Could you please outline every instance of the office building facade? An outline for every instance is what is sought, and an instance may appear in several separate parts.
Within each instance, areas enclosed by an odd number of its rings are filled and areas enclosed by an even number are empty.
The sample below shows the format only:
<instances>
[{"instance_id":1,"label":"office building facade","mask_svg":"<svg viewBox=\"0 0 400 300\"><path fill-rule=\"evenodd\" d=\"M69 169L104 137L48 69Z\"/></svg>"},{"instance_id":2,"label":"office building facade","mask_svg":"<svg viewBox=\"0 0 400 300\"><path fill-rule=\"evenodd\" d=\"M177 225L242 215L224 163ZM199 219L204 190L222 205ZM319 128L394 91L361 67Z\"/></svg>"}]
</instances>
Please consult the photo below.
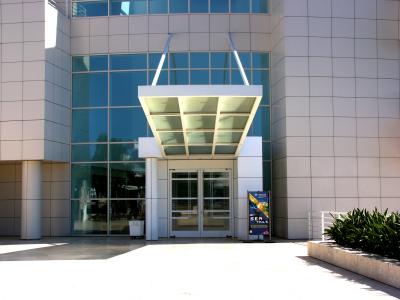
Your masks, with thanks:
<instances>
[{"instance_id":1,"label":"office building facade","mask_svg":"<svg viewBox=\"0 0 400 300\"><path fill-rule=\"evenodd\" d=\"M127 235L129 220L145 220L146 237L153 240L163 237L235 237L248 240L247 191L270 190L272 195L274 234L286 238L306 238L309 234L309 212L346 211L356 207L398 210L400 206L400 133L399 0L143 0L51 1L1 0L0 203L0 234L34 238L46 236L93 235Z\"/></svg>"}]
</instances>

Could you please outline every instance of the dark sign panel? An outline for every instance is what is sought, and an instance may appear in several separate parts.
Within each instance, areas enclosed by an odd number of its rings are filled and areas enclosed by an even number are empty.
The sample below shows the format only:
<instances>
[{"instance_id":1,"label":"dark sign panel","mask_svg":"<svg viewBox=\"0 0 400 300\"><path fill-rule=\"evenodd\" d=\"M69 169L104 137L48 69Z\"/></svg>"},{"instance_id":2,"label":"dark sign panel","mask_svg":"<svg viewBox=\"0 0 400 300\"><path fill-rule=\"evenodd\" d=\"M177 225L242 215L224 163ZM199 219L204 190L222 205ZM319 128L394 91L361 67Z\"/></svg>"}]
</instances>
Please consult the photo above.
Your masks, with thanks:
<instances>
[{"instance_id":1,"label":"dark sign panel","mask_svg":"<svg viewBox=\"0 0 400 300\"><path fill-rule=\"evenodd\" d=\"M270 235L270 199L269 192L248 192L249 214L249 235Z\"/></svg>"}]
</instances>

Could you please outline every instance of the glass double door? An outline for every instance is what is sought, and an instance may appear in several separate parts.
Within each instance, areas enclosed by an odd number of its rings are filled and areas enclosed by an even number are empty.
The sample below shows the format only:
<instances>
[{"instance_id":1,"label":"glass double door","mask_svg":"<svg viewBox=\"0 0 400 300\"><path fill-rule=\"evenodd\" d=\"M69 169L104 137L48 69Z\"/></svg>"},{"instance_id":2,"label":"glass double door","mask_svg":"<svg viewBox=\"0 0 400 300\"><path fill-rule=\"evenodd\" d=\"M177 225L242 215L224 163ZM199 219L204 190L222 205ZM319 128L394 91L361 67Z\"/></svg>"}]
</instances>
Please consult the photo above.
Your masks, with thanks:
<instances>
[{"instance_id":1,"label":"glass double door","mask_svg":"<svg viewBox=\"0 0 400 300\"><path fill-rule=\"evenodd\" d=\"M230 170L217 171L198 170L194 171L171 171L170 176L170 235L178 237L224 237L231 235L232 221L231 186L231 174Z\"/></svg>"}]
</instances>

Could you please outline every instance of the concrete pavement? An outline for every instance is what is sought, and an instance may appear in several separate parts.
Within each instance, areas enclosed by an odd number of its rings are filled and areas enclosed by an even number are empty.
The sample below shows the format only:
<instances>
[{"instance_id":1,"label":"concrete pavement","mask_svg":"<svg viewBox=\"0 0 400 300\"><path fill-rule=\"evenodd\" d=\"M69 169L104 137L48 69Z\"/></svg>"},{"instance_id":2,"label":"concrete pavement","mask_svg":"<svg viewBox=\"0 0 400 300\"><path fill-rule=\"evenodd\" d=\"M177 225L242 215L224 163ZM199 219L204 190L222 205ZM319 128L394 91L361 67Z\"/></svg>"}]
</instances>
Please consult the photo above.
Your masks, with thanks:
<instances>
[{"instance_id":1,"label":"concrete pavement","mask_svg":"<svg viewBox=\"0 0 400 300\"><path fill-rule=\"evenodd\" d=\"M380 283L322 262L307 256L306 244L302 242L246 243L223 239L191 240L172 239L149 243L138 240L132 241L126 238L59 238L31 242L8 239L0 239L0 298L9 300L14 299L157 299L350 299L400 299L400 291Z\"/></svg>"}]
</instances>

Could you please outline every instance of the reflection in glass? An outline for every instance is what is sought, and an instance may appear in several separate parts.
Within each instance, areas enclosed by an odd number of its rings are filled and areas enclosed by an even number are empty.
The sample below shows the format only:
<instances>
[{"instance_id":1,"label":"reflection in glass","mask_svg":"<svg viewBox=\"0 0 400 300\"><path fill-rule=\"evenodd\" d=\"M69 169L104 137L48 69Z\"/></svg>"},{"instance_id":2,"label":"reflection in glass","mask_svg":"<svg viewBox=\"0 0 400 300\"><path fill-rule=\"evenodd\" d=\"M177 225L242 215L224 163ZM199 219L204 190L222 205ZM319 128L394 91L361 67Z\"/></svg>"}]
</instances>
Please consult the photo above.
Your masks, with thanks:
<instances>
[{"instance_id":1,"label":"reflection in glass","mask_svg":"<svg viewBox=\"0 0 400 300\"><path fill-rule=\"evenodd\" d=\"M140 105L138 98L138 86L147 84L147 75L145 71L133 71L129 72L114 72L110 73L110 102L112 106L123 106Z\"/></svg>"},{"instance_id":2,"label":"reflection in glass","mask_svg":"<svg viewBox=\"0 0 400 300\"><path fill-rule=\"evenodd\" d=\"M138 144L136 143L131 143L127 144L110 144L110 161L132 161L139 160L138 155Z\"/></svg>"},{"instance_id":3,"label":"reflection in glass","mask_svg":"<svg viewBox=\"0 0 400 300\"><path fill-rule=\"evenodd\" d=\"M173 180L172 185L172 197L175 198L196 198L197 196L197 191L198 187L197 178L194 180Z\"/></svg>"},{"instance_id":4,"label":"reflection in glass","mask_svg":"<svg viewBox=\"0 0 400 300\"><path fill-rule=\"evenodd\" d=\"M207 70L192 70L190 73L191 78L190 79L190 84L195 85L208 85L209 83L209 71Z\"/></svg>"},{"instance_id":5,"label":"reflection in glass","mask_svg":"<svg viewBox=\"0 0 400 300\"><path fill-rule=\"evenodd\" d=\"M263 190L266 191L270 191L271 189L271 162L263 161Z\"/></svg>"},{"instance_id":6,"label":"reflection in glass","mask_svg":"<svg viewBox=\"0 0 400 300\"><path fill-rule=\"evenodd\" d=\"M230 77L229 70L227 69L223 70L211 70L211 84L229 84L230 82Z\"/></svg>"},{"instance_id":7,"label":"reflection in glass","mask_svg":"<svg viewBox=\"0 0 400 300\"><path fill-rule=\"evenodd\" d=\"M126 141L137 142L139 137L147 137L147 123L146 118L141 108L114 108L110 110L110 141L115 142L122 142Z\"/></svg>"},{"instance_id":8,"label":"reflection in glass","mask_svg":"<svg viewBox=\"0 0 400 300\"><path fill-rule=\"evenodd\" d=\"M146 14L147 12L147 0L111 0L110 5L110 14L113 15L125 15L142 14Z\"/></svg>"},{"instance_id":9,"label":"reflection in glass","mask_svg":"<svg viewBox=\"0 0 400 300\"><path fill-rule=\"evenodd\" d=\"M72 71L74 72L95 71L107 71L108 67L108 56L106 55L94 55L90 56L76 56L72 58Z\"/></svg>"},{"instance_id":10,"label":"reflection in glass","mask_svg":"<svg viewBox=\"0 0 400 300\"><path fill-rule=\"evenodd\" d=\"M157 85L168 85L168 71L161 71L157 82ZM151 84L153 82L156 72L157 71L149 71L149 83Z\"/></svg>"},{"instance_id":11,"label":"reflection in glass","mask_svg":"<svg viewBox=\"0 0 400 300\"><path fill-rule=\"evenodd\" d=\"M213 13L228 13L229 11L229 0L210 0L210 12Z\"/></svg>"},{"instance_id":12,"label":"reflection in glass","mask_svg":"<svg viewBox=\"0 0 400 300\"><path fill-rule=\"evenodd\" d=\"M209 53L207 52L191 52L190 55L190 66L192 69L195 68L201 68L205 69L209 68Z\"/></svg>"},{"instance_id":13,"label":"reflection in glass","mask_svg":"<svg viewBox=\"0 0 400 300\"><path fill-rule=\"evenodd\" d=\"M188 70L170 70L170 84L173 85L187 85L189 82L189 74Z\"/></svg>"},{"instance_id":14,"label":"reflection in glass","mask_svg":"<svg viewBox=\"0 0 400 300\"><path fill-rule=\"evenodd\" d=\"M243 85L244 83L244 81L239 70L237 70L233 69L231 72L231 84L234 85ZM251 75L250 70L246 69L245 68L245 72L248 80L250 81Z\"/></svg>"},{"instance_id":15,"label":"reflection in glass","mask_svg":"<svg viewBox=\"0 0 400 300\"><path fill-rule=\"evenodd\" d=\"M211 68L218 68L229 69L230 67L230 53L228 52L212 52L211 55Z\"/></svg>"},{"instance_id":16,"label":"reflection in glass","mask_svg":"<svg viewBox=\"0 0 400 300\"><path fill-rule=\"evenodd\" d=\"M250 9L250 0L231 0L231 13L249 13Z\"/></svg>"},{"instance_id":17,"label":"reflection in glass","mask_svg":"<svg viewBox=\"0 0 400 300\"><path fill-rule=\"evenodd\" d=\"M111 163L110 166L110 189L112 198L145 198L145 163Z\"/></svg>"},{"instance_id":18,"label":"reflection in glass","mask_svg":"<svg viewBox=\"0 0 400 300\"><path fill-rule=\"evenodd\" d=\"M252 12L255 13L268 13L268 0L252 0Z\"/></svg>"},{"instance_id":19,"label":"reflection in glass","mask_svg":"<svg viewBox=\"0 0 400 300\"><path fill-rule=\"evenodd\" d=\"M149 3L149 13L152 14L164 14L168 13L168 4L167 0L149 0L148 5Z\"/></svg>"},{"instance_id":20,"label":"reflection in glass","mask_svg":"<svg viewBox=\"0 0 400 300\"><path fill-rule=\"evenodd\" d=\"M107 109L80 109L78 110L73 110L72 115L72 142L103 142L107 141Z\"/></svg>"},{"instance_id":21,"label":"reflection in glass","mask_svg":"<svg viewBox=\"0 0 400 300\"><path fill-rule=\"evenodd\" d=\"M255 117L254 117L252 125L249 131L249 136L261 136L264 141L266 141L270 140L270 115L269 108L261 106L260 106L257 111Z\"/></svg>"},{"instance_id":22,"label":"reflection in glass","mask_svg":"<svg viewBox=\"0 0 400 300\"><path fill-rule=\"evenodd\" d=\"M147 55L145 54L125 54L121 55L110 55L110 69L113 70L136 70L147 69Z\"/></svg>"},{"instance_id":23,"label":"reflection in glass","mask_svg":"<svg viewBox=\"0 0 400 300\"><path fill-rule=\"evenodd\" d=\"M72 234L107 234L107 226L108 228L107 219L107 200L97 200L82 199L78 200L71 200Z\"/></svg>"},{"instance_id":24,"label":"reflection in glass","mask_svg":"<svg viewBox=\"0 0 400 300\"><path fill-rule=\"evenodd\" d=\"M253 68L269 68L269 53L254 52L252 53L253 63Z\"/></svg>"},{"instance_id":25,"label":"reflection in glass","mask_svg":"<svg viewBox=\"0 0 400 300\"><path fill-rule=\"evenodd\" d=\"M188 0L169 0L169 12L172 13L187 13L188 11Z\"/></svg>"},{"instance_id":26,"label":"reflection in glass","mask_svg":"<svg viewBox=\"0 0 400 300\"><path fill-rule=\"evenodd\" d=\"M94 163L92 164L72 164L71 171L71 190L72 198L76 199L80 199L87 194L90 199L99 198L107 198L107 164L103 163Z\"/></svg>"},{"instance_id":27,"label":"reflection in glass","mask_svg":"<svg viewBox=\"0 0 400 300\"><path fill-rule=\"evenodd\" d=\"M108 84L107 73L81 73L77 74L72 74L72 87L73 91L72 98L72 103L73 107L92 107L105 106L107 105L108 89Z\"/></svg>"},{"instance_id":28,"label":"reflection in glass","mask_svg":"<svg viewBox=\"0 0 400 300\"><path fill-rule=\"evenodd\" d=\"M181 213L173 213L172 226L172 230L175 231L197 231L198 229L198 215L184 212L179 212Z\"/></svg>"},{"instance_id":29,"label":"reflection in glass","mask_svg":"<svg viewBox=\"0 0 400 300\"><path fill-rule=\"evenodd\" d=\"M230 222L229 217L225 218L216 218L211 214L213 213L205 212L204 214L203 229L206 231L229 231L230 226Z\"/></svg>"},{"instance_id":30,"label":"reflection in glass","mask_svg":"<svg viewBox=\"0 0 400 300\"><path fill-rule=\"evenodd\" d=\"M190 0L190 12L193 13L208 13L208 0Z\"/></svg>"},{"instance_id":31,"label":"reflection in glass","mask_svg":"<svg viewBox=\"0 0 400 300\"><path fill-rule=\"evenodd\" d=\"M145 220L145 200L111 200L110 203L111 208L110 212L111 226L110 230L112 234L129 234L129 221L134 220Z\"/></svg>"},{"instance_id":32,"label":"reflection in glass","mask_svg":"<svg viewBox=\"0 0 400 300\"><path fill-rule=\"evenodd\" d=\"M189 66L188 53L170 53L169 56L170 69L179 69L188 68Z\"/></svg>"},{"instance_id":33,"label":"reflection in glass","mask_svg":"<svg viewBox=\"0 0 400 300\"><path fill-rule=\"evenodd\" d=\"M71 150L71 158L72 162L78 162L101 161L107 161L107 145L105 144L84 144L80 145L72 145Z\"/></svg>"},{"instance_id":34,"label":"reflection in glass","mask_svg":"<svg viewBox=\"0 0 400 300\"><path fill-rule=\"evenodd\" d=\"M74 2L72 5L72 13L74 17L82 17L103 16L107 16L108 14L108 0L103 0L95 1L91 0L93 1Z\"/></svg>"},{"instance_id":35,"label":"reflection in glass","mask_svg":"<svg viewBox=\"0 0 400 300\"><path fill-rule=\"evenodd\" d=\"M203 189L204 187L204 197L229 197L229 179L211 179L209 180L204 180Z\"/></svg>"}]
</instances>

